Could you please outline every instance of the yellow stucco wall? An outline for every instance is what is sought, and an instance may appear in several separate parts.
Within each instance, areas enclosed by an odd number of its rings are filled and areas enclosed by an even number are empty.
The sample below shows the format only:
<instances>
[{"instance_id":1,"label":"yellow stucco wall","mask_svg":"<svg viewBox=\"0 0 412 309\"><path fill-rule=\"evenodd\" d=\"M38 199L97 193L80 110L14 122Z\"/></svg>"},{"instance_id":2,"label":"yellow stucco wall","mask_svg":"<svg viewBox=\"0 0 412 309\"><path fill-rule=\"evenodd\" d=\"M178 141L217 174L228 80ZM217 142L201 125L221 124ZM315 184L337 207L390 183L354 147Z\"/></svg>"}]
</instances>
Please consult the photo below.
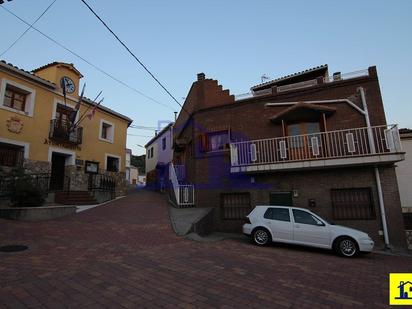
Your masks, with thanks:
<instances>
[{"instance_id":1,"label":"yellow stucco wall","mask_svg":"<svg viewBox=\"0 0 412 309\"><path fill-rule=\"evenodd\" d=\"M33 81L11 73L0 70L0 90L5 81L12 81L35 91L34 98L35 104L32 118L16 111L11 111L0 108L0 138L15 141L29 143L29 155L28 159L40 161L49 161L49 147L58 148L64 151L70 151L75 152L76 159L98 161L100 169L105 169L105 154L110 154L120 157L120 171L125 172L125 155L127 128L128 124L126 120L115 116L98 108L94 116L91 121L86 117L79 126L83 126L83 141L79 146L81 150L45 144L45 139L48 139L51 120L55 109L56 102L64 104L63 96L60 89L52 90L46 88ZM53 66L35 74L54 83L59 86L59 81L62 76L68 76L76 83L76 91L72 94L68 94L67 104L74 106L78 98L80 76L73 71L64 66ZM103 141L99 139L99 131L101 118L114 124L114 138L113 143ZM9 131L6 124L11 117L18 117L23 123L23 128L20 133L14 133ZM80 107L80 116L84 113L89 105L84 103ZM0 97L0 106L3 102L3 97Z\"/></svg>"}]
</instances>

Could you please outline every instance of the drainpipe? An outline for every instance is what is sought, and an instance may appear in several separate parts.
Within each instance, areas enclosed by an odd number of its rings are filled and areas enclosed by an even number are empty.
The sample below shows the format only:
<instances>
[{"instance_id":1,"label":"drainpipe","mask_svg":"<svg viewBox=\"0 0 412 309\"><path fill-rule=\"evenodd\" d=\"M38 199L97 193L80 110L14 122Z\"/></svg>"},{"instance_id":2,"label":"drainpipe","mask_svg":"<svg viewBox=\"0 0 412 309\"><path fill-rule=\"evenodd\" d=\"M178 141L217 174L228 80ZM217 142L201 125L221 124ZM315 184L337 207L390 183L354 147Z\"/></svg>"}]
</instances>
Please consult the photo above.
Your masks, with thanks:
<instances>
[{"instance_id":1,"label":"drainpipe","mask_svg":"<svg viewBox=\"0 0 412 309\"><path fill-rule=\"evenodd\" d=\"M381 217L385 244L385 249L389 249L390 247L388 232L386 217L383 195L380 177L379 170L377 166L375 166L374 169L376 185L377 185L378 197ZM359 87L358 90L360 93L367 127L369 144L372 152L374 155L376 152L375 146L374 144L372 128L371 129L369 114L366 101L364 89L361 87Z\"/></svg>"}]
</instances>

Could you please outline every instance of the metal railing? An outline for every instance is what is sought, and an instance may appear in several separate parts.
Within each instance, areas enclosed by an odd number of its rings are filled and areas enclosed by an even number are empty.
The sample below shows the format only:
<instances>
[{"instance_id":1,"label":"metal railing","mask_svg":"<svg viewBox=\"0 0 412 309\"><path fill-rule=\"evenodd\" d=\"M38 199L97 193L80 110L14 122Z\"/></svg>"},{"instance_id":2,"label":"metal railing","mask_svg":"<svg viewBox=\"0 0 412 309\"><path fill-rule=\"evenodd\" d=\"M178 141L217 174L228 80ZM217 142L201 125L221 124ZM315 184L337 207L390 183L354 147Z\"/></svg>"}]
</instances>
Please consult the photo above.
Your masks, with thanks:
<instances>
[{"instance_id":1,"label":"metal railing","mask_svg":"<svg viewBox=\"0 0 412 309\"><path fill-rule=\"evenodd\" d=\"M344 74L336 73L332 76L328 76L324 78L324 82L327 83L343 80L346 80L361 77L368 76L369 74L368 68L364 70L361 70L345 73Z\"/></svg>"},{"instance_id":2,"label":"metal railing","mask_svg":"<svg viewBox=\"0 0 412 309\"><path fill-rule=\"evenodd\" d=\"M21 148L15 147L11 147L8 146L4 147L0 147L0 166L7 166L9 167L22 166L24 161L24 150L22 146Z\"/></svg>"},{"instance_id":3,"label":"metal railing","mask_svg":"<svg viewBox=\"0 0 412 309\"><path fill-rule=\"evenodd\" d=\"M192 185L184 185L180 184L178 178L176 174L176 169L172 162L169 165L169 178L171 182L174 195L175 199L178 206L190 206L194 205L194 186Z\"/></svg>"},{"instance_id":4,"label":"metal railing","mask_svg":"<svg viewBox=\"0 0 412 309\"><path fill-rule=\"evenodd\" d=\"M72 127L72 123L68 121L61 121L56 119L50 120L50 125L49 138L54 139L61 142L65 142L75 144L77 145L82 143L82 139L83 127Z\"/></svg>"},{"instance_id":5,"label":"metal railing","mask_svg":"<svg viewBox=\"0 0 412 309\"><path fill-rule=\"evenodd\" d=\"M100 191L107 192L111 193L112 200L115 196L116 182L113 176L102 174L89 174L88 186L88 190L91 192Z\"/></svg>"},{"instance_id":6,"label":"metal railing","mask_svg":"<svg viewBox=\"0 0 412 309\"><path fill-rule=\"evenodd\" d=\"M231 143L231 166L237 166L283 163L288 162L313 160L322 159L345 158L381 154L398 153L402 151L401 143L397 125L386 125L382 126L367 127L334 131L322 132L310 134L237 142Z\"/></svg>"},{"instance_id":7,"label":"metal railing","mask_svg":"<svg viewBox=\"0 0 412 309\"><path fill-rule=\"evenodd\" d=\"M178 181L180 182L185 180L186 176L185 170L185 166L183 165L174 165L176 176Z\"/></svg>"}]
</instances>

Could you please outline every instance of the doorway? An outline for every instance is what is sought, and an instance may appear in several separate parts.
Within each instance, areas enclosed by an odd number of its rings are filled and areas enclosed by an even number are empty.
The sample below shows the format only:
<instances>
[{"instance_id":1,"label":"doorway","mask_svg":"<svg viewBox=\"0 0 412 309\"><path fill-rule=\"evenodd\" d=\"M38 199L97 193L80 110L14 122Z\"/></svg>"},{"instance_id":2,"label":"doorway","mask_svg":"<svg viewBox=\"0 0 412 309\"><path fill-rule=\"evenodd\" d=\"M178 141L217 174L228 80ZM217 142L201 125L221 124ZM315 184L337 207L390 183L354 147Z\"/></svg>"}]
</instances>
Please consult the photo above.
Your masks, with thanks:
<instances>
[{"instance_id":1,"label":"doorway","mask_svg":"<svg viewBox=\"0 0 412 309\"><path fill-rule=\"evenodd\" d=\"M292 193L293 192L271 192L270 195L270 205L277 206L293 206Z\"/></svg>"},{"instance_id":2,"label":"doorway","mask_svg":"<svg viewBox=\"0 0 412 309\"><path fill-rule=\"evenodd\" d=\"M51 170L50 189L53 190L62 190L64 186L65 166L67 156L63 154L53 152L52 154L51 163L52 163Z\"/></svg>"}]
</instances>

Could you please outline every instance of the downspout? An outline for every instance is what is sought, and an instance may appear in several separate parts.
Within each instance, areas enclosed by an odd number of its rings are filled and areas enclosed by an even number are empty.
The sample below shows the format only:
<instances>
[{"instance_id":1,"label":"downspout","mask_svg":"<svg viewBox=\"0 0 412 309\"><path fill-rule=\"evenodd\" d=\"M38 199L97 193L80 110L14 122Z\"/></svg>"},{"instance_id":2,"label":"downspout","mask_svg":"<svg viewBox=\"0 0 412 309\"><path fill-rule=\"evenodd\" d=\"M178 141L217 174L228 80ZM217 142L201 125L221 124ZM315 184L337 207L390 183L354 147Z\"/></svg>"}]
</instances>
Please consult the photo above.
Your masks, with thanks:
<instances>
[{"instance_id":1,"label":"downspout","mask_svg":"<svg viewBox=\"0 0 412 309\"><path fill-rule=\"evenodd\" d=\"M377 166L375 166L374 169L376 185L377 185L378 197L381 217L385 244L385 249L389 249L390 247L388 232L386 217L384 202L379 170ZM362 103L367 127L369 144L371 149L372 154L376 153L373 137L372 128L371 129L369 114L366 101L364 89L361 87L359 87L358 90L360 93Z\"/></svg>"}]
</instances>

